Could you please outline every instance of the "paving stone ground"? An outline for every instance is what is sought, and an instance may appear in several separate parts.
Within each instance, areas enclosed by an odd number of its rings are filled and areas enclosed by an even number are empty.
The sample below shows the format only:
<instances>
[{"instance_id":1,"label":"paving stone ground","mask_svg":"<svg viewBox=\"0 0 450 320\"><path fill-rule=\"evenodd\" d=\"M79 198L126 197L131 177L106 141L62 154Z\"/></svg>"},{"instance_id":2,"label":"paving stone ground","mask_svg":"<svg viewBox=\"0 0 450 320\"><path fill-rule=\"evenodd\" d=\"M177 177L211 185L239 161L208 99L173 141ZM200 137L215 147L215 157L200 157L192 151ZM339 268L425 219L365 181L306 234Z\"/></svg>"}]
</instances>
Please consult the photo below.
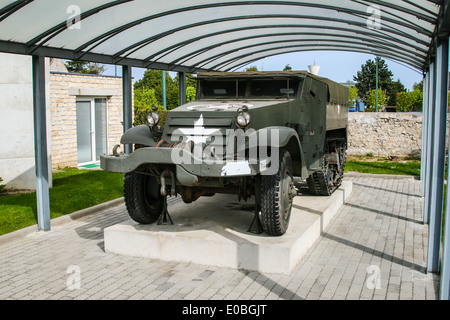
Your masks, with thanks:
<instances>
[{"instance_id":1,"label":"paving stone ground","mask_svg":"<svg viewBox=\"0 0 450 320\"><path fill-rule=\"evenodd\" d=\"M257 272L199 265L190 263L178 263L115 255L104 251L103 229L128 219L124 204L118 205L54 227L48 232L34 232L25 236L0 243L0 299L92 299L207 300L304 300L438 300L439 276L426 272L428 228L423 222L423 207L421 195L421 182L413 179L390 179L362 176L347 178L353 180L353 193L320 237L290 275L268 274Z\"/></svg>"}]
</instances>

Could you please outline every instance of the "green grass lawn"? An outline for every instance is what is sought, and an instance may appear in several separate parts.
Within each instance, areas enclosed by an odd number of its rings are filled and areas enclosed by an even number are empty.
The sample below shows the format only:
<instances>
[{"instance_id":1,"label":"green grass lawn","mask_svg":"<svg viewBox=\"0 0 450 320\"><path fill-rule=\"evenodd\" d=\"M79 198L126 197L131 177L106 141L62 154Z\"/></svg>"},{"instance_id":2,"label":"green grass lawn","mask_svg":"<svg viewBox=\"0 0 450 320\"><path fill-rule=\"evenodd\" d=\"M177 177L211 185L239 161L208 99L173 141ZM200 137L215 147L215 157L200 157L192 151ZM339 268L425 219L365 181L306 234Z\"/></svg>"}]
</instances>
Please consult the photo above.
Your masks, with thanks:
<instances>
[{"instance_id":1,"label":"green grass lawn","mask_svg":"<svg viewBox=\"0 0 450 320\"><path fill-rule=\"evenodd\" d=\"M369 161L366 159L361 160L352 158L346 161L345 172L353 171L361 173L380 174L406 175L419 176L420 174L421 164L419 160L412 160L392 161L385 159L377 159Z\"/></svg>"},{"instance_id":2,"label":"green grass lawn","mask_svg":"<svg viewBox=\"0 0 450 320\"><path fill-rule=\"evenodd\" d=\"M67 168L59 172L53 173L53 187L49 190L50 204L50 210L51 218L55 218L70 213L112 200L123 196L123 174L117 173L112 173L100 170L80 170L73 168ZM29 193L13 195L4 195L0 196L0 235L7 233L29 226L37 224L36 193Z\"/></svg>"}]
</instances>

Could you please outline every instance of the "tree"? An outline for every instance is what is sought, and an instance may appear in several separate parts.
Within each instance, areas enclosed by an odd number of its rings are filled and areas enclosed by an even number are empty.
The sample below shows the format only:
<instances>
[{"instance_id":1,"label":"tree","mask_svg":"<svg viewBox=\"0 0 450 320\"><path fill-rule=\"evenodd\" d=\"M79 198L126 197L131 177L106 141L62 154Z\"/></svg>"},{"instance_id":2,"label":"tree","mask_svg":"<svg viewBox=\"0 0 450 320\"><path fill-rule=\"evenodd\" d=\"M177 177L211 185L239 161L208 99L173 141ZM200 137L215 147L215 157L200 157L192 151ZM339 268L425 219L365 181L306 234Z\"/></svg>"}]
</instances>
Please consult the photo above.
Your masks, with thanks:
<instances>
[{"instance_id":1,"label":"tree","mask_svg":"<svg viewBox=\"0 0 450 320\"><path fill-rule=\"evenodd\" d=\"M414 83L413 86L413 91L417 89L418 90L421 92L423 92L423 80L419 83Z\"/></svg>"},{"instance_id":2,"label":"tree","mask_svg":"<svg viewBox=\"0 0 450 320\"><path fill-rule=\"evenodd\" d=\"M178 106L178 83L172 79L170 75L167 71L155 70L147 70L144 74L143 78L135 83L134 89L140 89L147 90L154 89L156 100L157 98L158 105L163 106L162 72L166 72L166 101L168 110L172 109Z\"/></svg>"},{"instance_id":3,"label":"tree","mask_svg":"<svg viewBox=\"0 0 450 320\"><path fill-rule=\"evenodd\" d=\"M413 90L415 91L409 92L405 92L399 93L397 100L397 103L396 110L400 112L405 112L422 111L423 95L423 93L418 89Z\"/></svg>"},{"instance_id":4,"label":"tree","mask_svg":"<svg viewBox=\"0 0 450 320\"><path fill-rule=\"evenodd\" d=\"M247 68L246 67L245 72L257 72L258 70L258 68L256 66L252 66Z\"/></svg>"},{"instance_id":5,"label":"tree","mask_svg":"<svg viewBox=\"0 0 450 320\"><path fill-rule=\"evenodd\" d=\"M288 64L284 67L283 71L292 71L292 67Z\"/></svg>"},{"instance_id":6,"label":"tree","mask_svg":"<svg viewBox=\"0 0 450 320\"><path fill-rule=\"evenodd\" d=\"M134 90L134 126L145 123L145 118L148 112L154 105L159 107L159 109L162 109L162 105L158 105L158 101L157 101L155 93L155 89L149 89L139 88Z\"/></svg>"},{"instance_id":7,"label":"tree","mask_svg":"<svg viewBox=\"0 0 450 320\"><path fill-rule=\"evenodd\" d=\"M370 91L376 89L376 62L378 62L378 88L387 91L392 85L392 79L393 73L389 69L387 65L383 59L382 59L378 57L374 60L367 60L365 64L361 66L361 71L357 72L357 75L353 78L356 83L356 88L358 89L358 93L364 103L365 102L367 105L367 97Z\"/></svg>"},{"instance_id":8,"label":"tree","mask_svg":"<svg viewBox=\"0 0 450 320\"><path fill-rule=\"evenodd\" d=\"M374 89L370 91L366 97L366 104L372 108L376 108L376 92L377 90ZM386 106L388 99L386 90L378 89L378 104L379 108L381 106Z\"/></svg>"},{"instance_id":9,"label":"tree","mask_svg":"<svg viewBox=\"0 0 450 320\"><path fill-rule=\"evenodd\" d=\"M354 104L353 100L356 100L358 97L358 91L356 87L349 87L349 107L353 105Z\"/></svg>"},{"instance_id":10,"label":"tree","mask_svg":"<svg viewBox=\"0 0 450 320\"><path fill-rule=\"evenodd\" d=\"M101 64L90 62L78 60L70 60L65 63L65 65L69 72L73 73L90 74L95 74L99 75L103 73L105 70L105 66Z\"/></svg>"},{"instance_id":11,"label":"tree","mask_svg":"<svg viewBox=\"0 0 450 320\"><path fill-rule=\"evenodd\" d=\"M135 125L143 123L147 112L155 104L160 110L160 115L163 116L162 77L162 72L166 72L166 71L156 70L147 70L144 74L143 78L138 81L134 84L134 97ZM178 74L173 79L168 72L166 74L166 103L168 111L179 106L179 97ZM195 100L196 94L197 81L194 75L188 73L186 76L186 92L187 102Z\"/></svg>"},{"instance_id":12,"label":"tree","mask_svg":"<svg viewBox=\"0 0 450 320\"><path fill-rule=\"evenodd\" d=\"M408 91L406 89L399 79L398 80L394 82L386 89L387 93L387 105L390 106L395 106L397 105L397 101L398 93L404 92Z\"/></svg>"},{"instance_id":13,"label":"tree","mask_svg":"<svg viewBox=\"0 0 450 320\"><path fill-rule=\"evenodd\" d=\"M195 100L196 96L196 88L195 88L192 86L187 86L186 91L186 102L190 102L194 100Z\"/></svg>"},{"instance_id":14,"label":"tree","mask_svg":"<svg viewBox=\"0 0 450 320\"><path fill-rule=\"evenodd\" d=\"M349 100L353 100L358 98L358 91L356 87L349 87Z\"/></svg>"}]
</instances>

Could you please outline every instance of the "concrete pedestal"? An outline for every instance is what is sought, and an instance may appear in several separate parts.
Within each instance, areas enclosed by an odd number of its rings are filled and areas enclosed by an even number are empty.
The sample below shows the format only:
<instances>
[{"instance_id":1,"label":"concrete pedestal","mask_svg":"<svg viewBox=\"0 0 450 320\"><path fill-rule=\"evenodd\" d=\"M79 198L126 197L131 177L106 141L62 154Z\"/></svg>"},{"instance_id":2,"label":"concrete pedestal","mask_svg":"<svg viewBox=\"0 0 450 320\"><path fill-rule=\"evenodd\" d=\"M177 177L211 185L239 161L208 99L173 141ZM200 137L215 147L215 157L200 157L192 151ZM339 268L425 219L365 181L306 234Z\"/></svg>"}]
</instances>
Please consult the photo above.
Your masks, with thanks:
<instances>
[{"instance_id":1,"label":"concrete pedestal","mask_svg":"<svg viewBox=\"0 0 450 320\"><path fill-rule=\"evenodd\" d=\"M271 273L289 274L318 238L324 229L345 202L352 190L352 182L344 181L341 187L330 197L302 195L294 199L289 228L285 236L275 237L247 232L253 218L254 201L238 202L237 196L217 194L212 197L204 197L191 204L186 204L181 201L169 205L169 209L174 225L140 225L131 220L106 228L104 232L105 250L111 253L170 261L185 262Z\"/></svg>"}]
</instances>

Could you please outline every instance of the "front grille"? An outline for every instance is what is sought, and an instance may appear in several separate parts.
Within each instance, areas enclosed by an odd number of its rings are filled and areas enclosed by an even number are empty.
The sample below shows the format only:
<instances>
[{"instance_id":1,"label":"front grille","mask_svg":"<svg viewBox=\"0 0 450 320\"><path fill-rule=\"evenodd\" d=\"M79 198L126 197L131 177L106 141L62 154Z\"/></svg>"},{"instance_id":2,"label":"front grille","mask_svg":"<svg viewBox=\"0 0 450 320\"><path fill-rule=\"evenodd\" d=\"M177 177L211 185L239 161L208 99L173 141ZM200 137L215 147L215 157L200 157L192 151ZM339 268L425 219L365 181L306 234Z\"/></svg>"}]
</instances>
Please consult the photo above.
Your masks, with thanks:
<instances>
[{"instance_id":1,"label":"front grille","mask_svg":"<svg viewBox=\"0 0 450 320\"><path fill-rule=\"evenodd\" d=\"M225 159L225 156L233 150L227 150L227 142L228 144L227 134L230 134L233 119L229 117L195 117L189 116L191 117L172 117L166 121L166 126L164 129L164 141L157 146L161 147L180 148L192 151L194 144L202 144L203 150L216 156L216 153L220 155L220 159Z\"/></svg>"}]
</instances>

